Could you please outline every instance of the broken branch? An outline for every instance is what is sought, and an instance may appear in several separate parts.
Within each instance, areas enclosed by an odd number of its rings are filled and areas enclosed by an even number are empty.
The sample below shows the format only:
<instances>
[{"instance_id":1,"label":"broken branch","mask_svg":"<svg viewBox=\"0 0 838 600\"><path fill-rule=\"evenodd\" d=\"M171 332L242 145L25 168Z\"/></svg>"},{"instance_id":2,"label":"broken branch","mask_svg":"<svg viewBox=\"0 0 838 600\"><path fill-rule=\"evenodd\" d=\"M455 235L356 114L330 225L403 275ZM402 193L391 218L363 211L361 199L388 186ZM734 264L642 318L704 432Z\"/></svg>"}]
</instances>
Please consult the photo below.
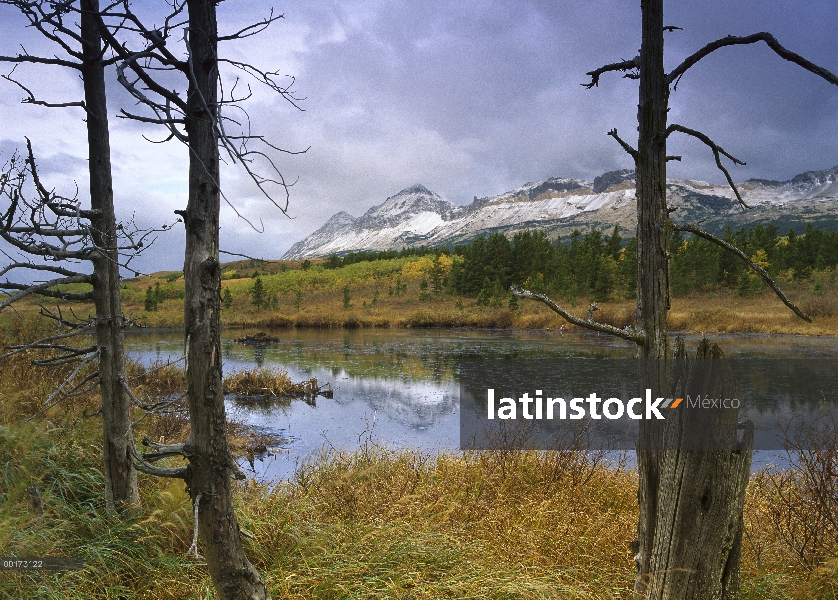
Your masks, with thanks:
<instances>
[{"instance_id":1,"label":"broken branch","mask_svg":"<svg viewBox=\"0 0 838 600\"><path fill-rule=\"evenodd\" d=\"M187 551L187 555L191 554L194 550L195 559L199 558L197 546L198 542L199 524L198 518L199 510L199 505L202 494L199 492L195 497L193 509L194 513L193 518L193 538L192 543Z\"/></svg>"},{"instance_id":2,"label":"broken branch","mask_svg":"<svg viewBox=\"0 0 838 600\"><path fill-rule=\"evenodd\" d=\"M812 319L793 303L788 298L777 285L767 272L760 266L754 262L742 251L728 242L694 226L690 225L673 225L673 230L691 233L718 245L739 257L742 260L766 282L786 306L802 319L811 323Z\"/></svg>"},{"instance_id":3,"label":"broken branch","mask_svg":"<svg viewBox=\"0 0 838 600\"><path fill-rule=\"evenodd\" d=\"M628 154L636 161L638 156L637 150L635 149L626 142L619 137L616 128L610 130L607 134L615 139Z\"/></svg>"},{"instance_id":4,"label":"broken branch","mask_svg":"<svg viewBox=\"0 0 838 600\"><path fill-rule=\"evenodd\" d=\"M687 58L667 76L667 83L670 84L675 81L691 67L702 59L718 49L728 46L750 44L763 41L782 58L798 65L833 84L838 86L838 76L795 53L787 49L778 42L774 36L766 32L760 32L747 36L728 36L715 41L708 44Z\"/></svg>"},{"instance_id":5,"label":"broken branch","mask_svg":"<svg viewBox=\"0 0 838 600\"><path fill-rule=\"evenodd\" d=\"M667 138L672 133L677 131L695 137L710 147L714 155L717 167L724 173L728 182L741 206L745 208L751 208L744 201L729 172L724 166L721 161L721 154L730 159L735 164L746 165L746 163L736 158L715 143L705 134L678 124L673 124L668 127L665 134Z\"/></svg>"},{"instance_id":6,"label":"broken branch","mask_svg":"<svg viewBox=\"0 0 838 600\"><path fill-rule=\"evenodd\" d=\"M647 342L645 333L636 329L629 327L622 329L606 324L594 322L592 318L592 313L595 308L589 309L589 319L587 320L576 317L567 312L545 295L536 293L513 286L509 289L515 296L528 299L539 301L571 323L578 326L603 333L605 333L631 341L639 345L643 345Z\"/></svg>"},{"instance_id":7,"label":"broken branch","mask_svg":"<svg viewBox=\"0 0 838 600\"><path fill-rule=\"evenodd\" d=\"M640 61L639 56L630 60L609 64L587 73L585 73L591 77L590 83L582 84L585 88L590 89L593 87L598 86L600 76L606 72L619 71L625 72L630 70L639 68ZM635 78L630 76L632 74L627 74L626 77Z\"/></svg>"}]
</instances>

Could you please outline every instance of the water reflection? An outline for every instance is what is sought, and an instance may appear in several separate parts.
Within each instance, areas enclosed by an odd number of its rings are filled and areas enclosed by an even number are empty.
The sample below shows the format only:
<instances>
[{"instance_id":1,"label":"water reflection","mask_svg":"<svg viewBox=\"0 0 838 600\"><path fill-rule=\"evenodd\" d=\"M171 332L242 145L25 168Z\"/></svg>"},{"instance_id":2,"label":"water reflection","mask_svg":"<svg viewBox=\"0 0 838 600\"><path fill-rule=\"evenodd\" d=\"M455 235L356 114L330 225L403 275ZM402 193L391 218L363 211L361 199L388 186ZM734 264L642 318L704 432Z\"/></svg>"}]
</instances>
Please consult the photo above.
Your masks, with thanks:
<instances>
[{"instance_id":1,"label":"water reflection","mask_svg":"<svg viewBox=\"0 0 838 600\"><path fill-rule=\"evenodd\" d=\"M338 330L296 329L268 332L280 341L262 348L237 344L233 340L258 331L224 331L222 344L225 373L258 366L284 368L295 381L316 377L319 383L331 382L335 391L333 400L319 398L315 407L296 401L289 406L261 408L228 404L231 416L261 429L282 433L289 441L280 454L254 466L259 479L287 478L301 461L323 447L353 449L366 438L390 447L411 447L429 451L457 449L459 442L459 397L458 362L466 358L554 359L563 358L631 358L634 354L633 344L609 336L585 332L503 331L435 329L372 329ZM732 357L838 357L838 345L833 338L725 334L709 336ZM183 350L182 332L137 334L129 337L125 345L133 357L146 363L180 358ZM694 347L700 336L687 336L688 347ZM775 458L766 456L756 458L758 464Z\"/></svg>"}]
</instances>

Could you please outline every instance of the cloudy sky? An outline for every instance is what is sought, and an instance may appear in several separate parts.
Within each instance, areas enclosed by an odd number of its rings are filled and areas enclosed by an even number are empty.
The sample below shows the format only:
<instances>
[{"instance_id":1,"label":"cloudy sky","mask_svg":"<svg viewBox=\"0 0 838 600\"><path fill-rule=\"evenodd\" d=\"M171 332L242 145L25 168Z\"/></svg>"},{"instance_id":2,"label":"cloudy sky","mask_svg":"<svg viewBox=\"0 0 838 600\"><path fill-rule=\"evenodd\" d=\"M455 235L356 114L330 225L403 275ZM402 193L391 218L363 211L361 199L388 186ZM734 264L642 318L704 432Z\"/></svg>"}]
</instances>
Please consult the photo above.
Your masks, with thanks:
<instances>
[{"instance_id":1,"label":"cloudy sky","mask_svg":"<svg viewBox=\"0 0 838 600\"><path fill-rule=\"evenodd\" d=\"M219 5L219 26L226 34L267 15L272 6L285 17L259 36L221 46L222 55L292 76L301 111L256 84L246 106L253 129L284 149L307 153L273 155L285 178L294 183L287 217L261 197L236 166L224 167L221 183L228 199L252 222L265 224L260 234L226 207L222 214L222 249L275 259L341 209L356 216L406 187L419 182L458 205L553 176L591 179L607 170L631 167L631 161L605 132L615 126L628 141L636 139L636 82L608 74L594 90L582 88L586 70L637 55L641 17L637 0L592 0L576 2L512 0L506 1L290 0L274 4L258 1L228 0ZM838 165L838 88L785 61L761 44L721 50L689 71L671 98L670 121L702 130L747 164L732 171L737 181L753 177L787 179L803 171ZM685 28L667 35L667 66L670 70L703 44L720 37L770 30L783 45L838 74L838 50L834 41L838 0L707 0L699 2L668 1L666 23ZM156 225L173 220L173 210L186 207L187 151L175 141L159 146L144 140L164 137L154 128L111 118L117 212L125 220L133 214L142 225ZM0 79L0 159L6 160L27 135L33 142L45 176L58 189L78 189L82 200L86 189L85 132L80 109L50 109L20 104L21 90ZM19 67L14 76L46 99L63 102L82 98L77 74L59 68ZM673 137L668 150L684 156L683 163L670 163L670 176L723 182L707 149L695 142ZM16 54L22 44L31 53L56 53L11 8L1 7L0 55ZM139 263L143 271L182 268L183 230L179 226L161 238ZM108 92L113 114L131 102L114 80ZM161 22L152 2L142 2L146 22Z\"/></svg>"}]
</instances>

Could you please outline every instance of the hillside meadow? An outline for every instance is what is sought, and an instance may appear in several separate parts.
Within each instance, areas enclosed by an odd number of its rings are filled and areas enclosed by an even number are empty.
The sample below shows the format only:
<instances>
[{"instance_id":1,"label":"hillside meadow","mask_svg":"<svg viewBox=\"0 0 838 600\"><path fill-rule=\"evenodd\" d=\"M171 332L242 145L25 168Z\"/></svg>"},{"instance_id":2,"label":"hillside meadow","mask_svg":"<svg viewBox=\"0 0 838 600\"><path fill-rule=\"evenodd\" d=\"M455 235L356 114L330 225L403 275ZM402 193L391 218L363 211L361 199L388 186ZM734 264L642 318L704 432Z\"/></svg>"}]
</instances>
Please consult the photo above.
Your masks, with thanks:
<instances>
[{"instance_id":1,"label":"hillside meadow","mask_svg":"<svg viewBox=\"0 0 838 600\"><path fill-rule=\"evenodd\" d=\"M459 296L444 288L435 292L432 283L434 257L424 256L360 262L327 270L319 259L303 270L301 261L242 261L224 264L222 287L222 325L230 327L468 327L541 329L558 330L573 327L538 302L519 300L510 307L510 293L500 289L488 298ZM734 288L707 285L702 289L673 296L668 320L673 331L829 335L838 335L838 271L827 268L813 272L809 279L801 280L782 274L776 279L793 301L814 318L809 324L792 314L767 287L744 296ZM183 278L180 273L168 272L127 280L123 286L124 312L139 324L150 327L177 327L182 325ZM617 291L598 303L594 319L621 327L634 322L635 300ZM583 294L568 298L555 297L559 303L578 316L585 317L592 297ZM454 255L444 267L446 277L460 257ZM262 290L257 299L253 293L259 279ZM85 312L87 306L75 310Z\"/></svg>"}]
</instances>

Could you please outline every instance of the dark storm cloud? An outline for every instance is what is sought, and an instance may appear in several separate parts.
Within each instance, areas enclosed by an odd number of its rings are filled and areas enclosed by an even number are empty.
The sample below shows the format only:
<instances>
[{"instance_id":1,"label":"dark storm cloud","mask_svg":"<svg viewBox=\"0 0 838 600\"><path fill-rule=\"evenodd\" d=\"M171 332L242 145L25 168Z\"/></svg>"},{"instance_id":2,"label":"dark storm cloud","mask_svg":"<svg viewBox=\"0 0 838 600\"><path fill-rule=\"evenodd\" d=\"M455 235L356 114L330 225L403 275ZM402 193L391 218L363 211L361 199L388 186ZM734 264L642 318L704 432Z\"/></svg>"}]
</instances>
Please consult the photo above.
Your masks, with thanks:
<instances>
[{"instance_id":1,"label":"dark storm cloud","mask_svg":"<svg viewBox=\"0 0 838 600\"><path fill-rule=\"evenodd\" d=\"M39 175L46 177L59 174L74 178L83 177L87 171L88 161L78 156L64 152L43 155L38 153L37 148L33 146L33 152L35 152ZM25 156L27 151L25 140L18 141L5 139L0 141L0 162L4 163L16 153L21 156Z\"/></svg>"},{"instance_id":2,"label":"dark storm cloud","mask_svg":"<svg viewBox=\"0 0 838 600\"><path fill-rule=\"evenodd\" d=\"M222 214L222 247L259 256L276 257L340 209L356 215L410 184L421 183L457 203L506 191L524 183L553 176L592 178L607 170L632 166L629 158L605 133L614 126L629 141L636 136L636 82L605 74L598 89L584 90L585 72L604 64L635 56L640 43L639 3L616 0L586 2L524 1L420 2L315 0L278 5L286 16L262 35L221 48L226 55L293 76L303 113L256 85L247 111L253 127L287 150L311 149L302 156L275 155L283 174L292 182L290 220L269 204L235 166L224 167L222 181L227 198L253 223L263 222L267 232L259 235L228 208ZM672 96L670 120L704 131L749 165L732 170L737 180L753 177L787 179L800 172L838 165L838 89L776 56L764 44L722 50L689 70ZM798 3L751 0L712 0L700 3L668 2L667 23L685 28L667 35L667 66L669 70L705 43L726 35L770 31L787 47L838 73L833 27L838 0ZM160 139L159 131L113 119L113 144L117 159L116 195L123 208L147 207L141 213L149 222L166 220L185 203L186 154L183 148L151 146L138 136L141 131ZM56 152L84 157L83 139L68 140L79 128L53 125L64 117L55 113L50 122L33 117L32 108L14 104L20 94L0 88L3 112L55 146ZM670 165L670 176L721 181L710 153L698 143L673 136L670 151L684 155L684 162ZM268 13L268 2L227 2L218 5L221 30L230 32ZM182 234L176 231L143 259L157 268L178 268ZM26 37L27 48L44 47L26 31L6 31L0 50L7 54ZM128 96L114 85L108 95L112 109L132 105ZM72 90L76 83L64 76L62 90ZM0 11L5 30L7 12Z\"/></svg>"}]
</instances>

